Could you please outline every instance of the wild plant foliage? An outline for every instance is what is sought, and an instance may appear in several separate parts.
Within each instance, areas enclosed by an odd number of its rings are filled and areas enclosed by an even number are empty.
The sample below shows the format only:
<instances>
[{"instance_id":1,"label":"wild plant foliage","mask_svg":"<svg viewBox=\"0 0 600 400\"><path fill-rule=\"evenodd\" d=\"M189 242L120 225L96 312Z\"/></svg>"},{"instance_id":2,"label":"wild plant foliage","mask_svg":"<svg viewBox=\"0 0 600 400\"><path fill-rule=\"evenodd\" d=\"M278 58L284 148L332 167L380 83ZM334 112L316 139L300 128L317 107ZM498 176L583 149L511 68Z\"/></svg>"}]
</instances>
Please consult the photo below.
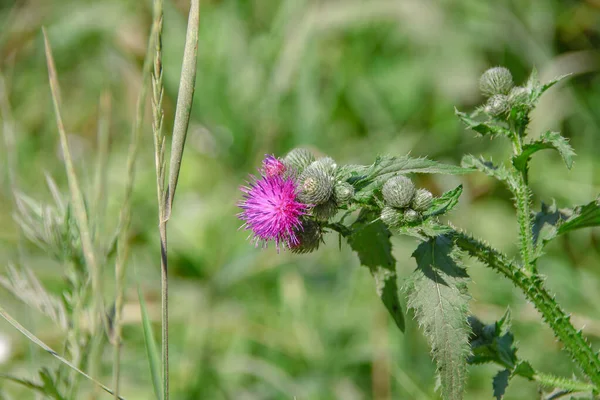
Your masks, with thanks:
<instances>
[{"instance_id":1,"label":"wild plant foliage","mask_svg":"<svg viewBox=\"0 0 600 400\"><path fill-rule=\"evenodd\" d=\"M436 363L441 395L446 400L462 400L470 364L492 363L501 367L490 386L490 394L501 400L511 379L519 377L535 381L543 388L557 390L549 399L576 392L595 395L600 392L600 359L580 330L573 326L568 315L547 290L537 265L543 254L544 245L559 235L572 230L600 225L600 199L576 207L560 209L555 205L542 204L540 210L534 213L528 181L529 163L539 150L549 149L557 151L570 169L575 154L568 141L557 132L546 132L531 140L529 130L530 114L543 94L564 77L545 83L539 82L535 70L522 86L515 86L510 71L501 66L485 71L480 80L480 88L487 101L471 113L455 112L467 128L480 136L511 141L513 154L509 160L496 164L479 156L465 155L460 167L443 164L423 158L383 156L370 165L339 165L329 157L317 158L304 148L295 149L282 158L266 157L257 177L244 188L240 217L258 245L265 247L272 240L278 249L286 247L296 254L316 251L322 243L324 232L334 231L344 238L373 276L377 292L399 329L404 330L405 322L402 303L412 310L431 347L431 354ZM545 374L542 366L534 366L518 357L514 337L510 330L510 312L497 322L487 325L469 313L468 272L463 261L470 256L511 281L536 308L587 380L582 381ZM480 171L500 181L512 192L519 229L519 260L511 260L488 244L442 221L438 218L451 211L460 199L462 185L435 198L428 190L415 187L408 174L419 173L444 174L466 174ZM413 255L418 267L410 276L397 276L390 238L394 235L410 235L420 241Z\"/></svg>"}]
</instances>

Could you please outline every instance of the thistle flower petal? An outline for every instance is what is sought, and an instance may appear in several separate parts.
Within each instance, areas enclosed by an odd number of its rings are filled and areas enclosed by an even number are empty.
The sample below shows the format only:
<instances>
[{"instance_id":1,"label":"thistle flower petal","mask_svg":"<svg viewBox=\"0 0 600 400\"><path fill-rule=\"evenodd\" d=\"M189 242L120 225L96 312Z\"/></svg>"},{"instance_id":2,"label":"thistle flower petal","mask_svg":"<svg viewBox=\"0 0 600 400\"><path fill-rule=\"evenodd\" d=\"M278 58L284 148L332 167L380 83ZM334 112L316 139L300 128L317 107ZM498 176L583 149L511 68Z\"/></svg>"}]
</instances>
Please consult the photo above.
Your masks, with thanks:
<instances>
[{"instance_id":1,"label":"thistle flower petal","mask_svg":"<svg viewBox=\"0 0 600 400\"><path fill-rule=\"evenodd\" d=\"M306 214L307 205L296 200L297 189L293 179L284 177L280 175L269 175L265 166L265 174L255 179L246 186L240 188L244 195L244 199L237 204L243 211L237 215L244 223L243 228L252 231L252 240L257 246L261 244L264 248L269 241L274 241L278 251L282 245L289 247L298 245L299 241L296 232L302 228L300 217ZM269 164L266 159L264 165Z\"/></svg>"}]
</instances>

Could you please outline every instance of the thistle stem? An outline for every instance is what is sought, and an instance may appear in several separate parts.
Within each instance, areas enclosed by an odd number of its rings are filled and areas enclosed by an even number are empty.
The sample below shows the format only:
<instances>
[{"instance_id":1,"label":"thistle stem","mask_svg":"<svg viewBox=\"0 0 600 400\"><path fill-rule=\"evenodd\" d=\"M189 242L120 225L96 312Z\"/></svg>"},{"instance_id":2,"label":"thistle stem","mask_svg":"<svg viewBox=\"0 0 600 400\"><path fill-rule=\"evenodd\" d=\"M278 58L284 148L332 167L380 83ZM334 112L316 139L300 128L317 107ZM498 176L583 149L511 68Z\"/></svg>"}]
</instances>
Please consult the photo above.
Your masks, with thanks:
<instances>
[{"instance_id":1,"label":"thistle stem","mask_svg":"<svg viewBox=\"0 0 600 400\"><path fill-rule=\"evenodd\" d=\"M515 205L517 213L517 218L519 226L520 252L524 268L533 273L538 273L535 262L534 245L532 227L531 202L531 192L528 186L527 170L520 172L513 167L512 169L515 176L515 182L514 187L509 186L515 198ZM522 136L519 128L512 128L512 134L513 150L516 157L520 156L523 151Z\"/></svg>"},{"instance_id":2,"label":"thistle stem","mask_svg":"<svg viewBox=\"0 0 600 400\"><path fill-rule=\"evenodd\" d=\"M510 279L524 294L526 298L530 301L541 314L544 320L550 327L556 336L563 344L567 351L585 374L590 378L596 389L600 389L600 360L586 339L582 335L581 330L577 330L570 322L570 318L555 301L553 296L545 289L542 278L538 274L520 268L500 253L481 242L461 232L453 230L449 235L455 242L457 246L471 256Z\"/></svg>"}]
</instances>

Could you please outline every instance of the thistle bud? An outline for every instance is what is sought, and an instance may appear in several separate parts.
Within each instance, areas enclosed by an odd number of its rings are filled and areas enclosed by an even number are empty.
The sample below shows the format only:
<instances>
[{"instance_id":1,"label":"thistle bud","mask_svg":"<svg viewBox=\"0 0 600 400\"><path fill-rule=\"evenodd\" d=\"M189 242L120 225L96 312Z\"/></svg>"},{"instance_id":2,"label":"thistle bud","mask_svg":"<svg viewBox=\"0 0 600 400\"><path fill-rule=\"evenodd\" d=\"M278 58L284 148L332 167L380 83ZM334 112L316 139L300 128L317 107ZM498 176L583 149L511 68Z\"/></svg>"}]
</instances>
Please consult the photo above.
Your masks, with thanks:
<instances>
[{"instance_id":1,"label":"thistle bud","mask_svg":"<svg viewBox=\"0 0 600 400\"><path fill-rule=\"evenodd\" d=\"M527 105L529 102L530 90L524 87L517 86L512 88L508 96L508 100L511 107L519 105Z\"/></svg>"},{"instance_id":2,"label":"thistle bud","mask_svg":"<svg viewBox=\"0 0 600 400\"><path fill-rule=\"evenodd\" d=\"M486 96L490 97L499 94L508 94L513 85L512 75L509 70L503 67L495 67L490 69L489 69L483 73L480 79L480 91Z\"/></svg>"},{"instance_id":3,"label":"thistle bud","mask_svg":"<svg viewBox=\"0 0 600 400\"><path fill-rule=\"evenodd\" d=\"M302 222L302 226L295 231L296 236L298 239L298 244L290 246L290 250L294 253L309 253L317 249L322 241L323 233L321 226L317 222L307 219Z\"/></svg>"},{"instance_id":4,"label":"thistle bud","mask_svg":"<svg viewBox=\"0 0 600 400\"><path fill-rule=\"evenodd\" d=\"M485 112L495 117L497 117L507 113L510 109L510 105L509 101L508 96L499 94L493 96L489 98L487 103L484 109Z\"/></svg>"},{"instance_id":5,"label":"thistle bud","mask_svg":"<svg viewBox=\"0 0 600 400\"><path fill-rule=\"evenodd\" d=\"M326 169L319 165L312 164L303 171L300 175L297 182L298 188L298 199L301 203L316 205L322 204L329 200L333 192L334 183L333 181L333 177L327 173Z\"/></svg>"},{"instance_id":6,"label":"thistle bud","mask_svg":"<svg viewBox=\"0 0 600 400\"><path fill-rule=\"evenodd\" d=\"M418 212L414 210L410 209L406 209L403 214L403 218L406 223L414 223L420 220L420 216Z\"/></svg>"},{"instance_id":7,"label":"thistle bud","mask_svg":"<svg viewBox=\"0 0 600 400\"><path fill-rule=\"evenodd\" d=\"M314 162L317 163L323 168L327 170L330 175L334 175L337 168L337 164L333 158L329 157L323 157Z\"/></svg>"},{"instance_id":8,"label":"thistle bud","mask_svg":"<svg viewBox=\"0 0 600 400\"><path fill-rule=\"evenodd\" d=\"M336 202L332 198L326 202L322 204L317 205L313 207L311 212L313 216L318 220L327 221L337 213L338 209Z\"/></svg>"},{"instance_id":9,"label":"thistle bud","mask_svg":"<svg viewBox=\"0 0 600 400\"><path fill-rule=\"evenodd\" d=\"M411 208L417 211L425 211L431 207L433 196L428 190L424 189L418 189L413 199L411 204Z\"/></svg>"},{"instance_id":10,"label":"thistle bud","mask_svg":"<svg viewBox=\"0 0 600 400\"><path fill-rule=\"evenodd\" d=\"M299 174L310 164L315 161L315 156L309 151L303 148L294 148L284 157L283 162L287 168L294 171Z\"/></svg>"},{"instance_id":11,"label":"thistle bud","mask_svg":"<svg viewBox=\"0 0 600 400\"><path fill-rule=\"evenodd\" d=\"M350 184L346 182L338 182L334 187L334 198L337 203L341 205L346 204L353 198L355 192L354 187Z\"/></svg>"},{"instance_id":12,"label":"thistle bud","mask_svg":"<svg viewBox=\"0 0 600 400\"><path fill-rule=\"evenodd\" d=\"M381 219L385 224L391 228L396 228L402 225L403 219L403 212L392 207L386 206L382 209L381 215Z\"/></svg>"},{"instance_id":13,"label":"thistle bud","mask_svg":"<svg viewBox=\"0 0 600 400\"><path fill-rule=\"evenodd\" d=\"M415 194L415 189L414 185L410 179L401 175L390 178L383 186L382 192L385 202L387 205L398 208L404 208L409 205Z\"/></svg>"}]
</instances>

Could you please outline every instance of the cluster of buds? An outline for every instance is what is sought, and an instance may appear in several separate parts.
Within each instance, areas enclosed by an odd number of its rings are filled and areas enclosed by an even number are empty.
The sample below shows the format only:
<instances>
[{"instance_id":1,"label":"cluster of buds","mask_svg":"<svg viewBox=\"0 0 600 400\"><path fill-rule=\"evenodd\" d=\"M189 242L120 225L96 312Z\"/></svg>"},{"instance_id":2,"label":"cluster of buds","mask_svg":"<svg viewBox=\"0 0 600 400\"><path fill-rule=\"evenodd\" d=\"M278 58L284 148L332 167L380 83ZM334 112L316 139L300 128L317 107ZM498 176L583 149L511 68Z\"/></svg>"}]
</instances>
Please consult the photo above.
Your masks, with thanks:
<instances>
[{"instance_id":1,"label":"cluster of buds","mask_svg":"<svg viewBox=\"0 0 600 400\"><path fill-rule=\"evenodd\" d=\"M340 206L347 204L351 200L354 195L354 187L345 181L336 180L337 165L333 159L328 157L321 158L317 160L312 153L305 149L298 148L293 150L284 157L283 163L294 176L298 190L298 200L312 208L309 214L317 220L326 221L336 214Z\"/></svg>"},{"instance_id":2,"label":"cluster of buds","mask_svg":"<svg viewBox=\"0 0 600 400\"><path fill-rule=\"evenodd\" d=\"M509 70L503 67L494 67L484 72L480 79L480 89L483 95L487 97L488 99L483 109L483 111L493 117L499 118L507 116L512 108L522 105L528 104L531 91L529 87L514 86L513 78Z\"/></svg>"},{"instance_id":3,"label":"cluster of buds","mask_svg":"<svg viewBox=\"0 0 600 400\"><path fill-rule=\"evenodd\" d=\"M416 189L412 181L404 175L398 175L388 180L383 186L382 193L385 204L381 213L381 220L387 225L392 228L396 228L402 226L416 224L422 220L422 213L431 207L433 198L432 194L428 191L424 189Z\"/></svg>"}]
</instances>

